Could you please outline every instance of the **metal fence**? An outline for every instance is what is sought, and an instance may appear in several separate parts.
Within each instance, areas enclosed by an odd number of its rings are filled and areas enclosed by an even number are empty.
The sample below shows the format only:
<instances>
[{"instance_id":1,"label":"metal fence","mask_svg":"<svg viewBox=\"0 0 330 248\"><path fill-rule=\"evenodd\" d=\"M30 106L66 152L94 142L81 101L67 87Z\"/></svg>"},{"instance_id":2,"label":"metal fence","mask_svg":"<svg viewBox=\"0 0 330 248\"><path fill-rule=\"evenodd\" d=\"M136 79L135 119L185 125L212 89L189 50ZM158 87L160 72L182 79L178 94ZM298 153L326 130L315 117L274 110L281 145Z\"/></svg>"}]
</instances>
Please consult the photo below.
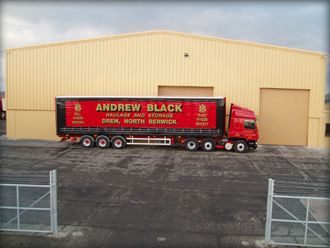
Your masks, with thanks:
<instances>
[{"instance_id":1,"label":"metal fence","mask_svg":"<svg viewBox=\"0 0 330 248\"><path fill-rule=\"evenodd\" d=\"M273 245L279 245L309 247L330 247L330 190L327 184L310 185L302 183L284 182L269 179L268 189L267 212L265 234L265 238L266 244Z\"/></svg>"},{"instance_id":2,"label":"metal fence","mask_svg":"<svg viewBox=\"0 0 330 248\"><path fill-rule=\"evenodd\" d=\"M43 233L52 233L57 234L58 229L57 224L57 173L55 169L46 173L41 172L31 173L2 173L0 176L0 230L5 231L36 232Z\"/></svg>"}]
</instances>

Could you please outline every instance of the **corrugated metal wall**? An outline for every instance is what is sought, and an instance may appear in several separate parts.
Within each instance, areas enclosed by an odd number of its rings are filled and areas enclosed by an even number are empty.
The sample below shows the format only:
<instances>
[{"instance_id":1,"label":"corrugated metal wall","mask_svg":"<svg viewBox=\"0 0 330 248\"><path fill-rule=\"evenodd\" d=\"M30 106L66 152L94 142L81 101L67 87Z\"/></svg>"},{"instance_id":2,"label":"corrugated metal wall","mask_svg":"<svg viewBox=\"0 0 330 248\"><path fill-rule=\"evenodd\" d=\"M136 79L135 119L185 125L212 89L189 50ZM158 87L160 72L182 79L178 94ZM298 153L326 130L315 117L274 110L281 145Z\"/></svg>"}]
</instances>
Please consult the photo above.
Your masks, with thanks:
<instances>
[{"instance_id":1,"label":"corrugated metal wall","mask_svg":"<svg viewBox=\"0 0 330 248\"><path fill-rule=\"evenodd\" d=\"M62 95L157 95L158 86L205 86L214 87L214 96L226 96L230 102L234 102L240 105L251 108L258 114L259 110L259 96L260 88L310 89L310 127L320 125L312 120L320 118L322 109L325 89L325 58L323 54L256 44L169 32L162 31L127 35L90 40L62 43L27 48L11 49L7 50L6 57L7 68L6 75L8 103L8 110L39 110L54 111L54 96ZM189 56L185 58L184 54L188 52Z\"/></svg>"}]
</instances>

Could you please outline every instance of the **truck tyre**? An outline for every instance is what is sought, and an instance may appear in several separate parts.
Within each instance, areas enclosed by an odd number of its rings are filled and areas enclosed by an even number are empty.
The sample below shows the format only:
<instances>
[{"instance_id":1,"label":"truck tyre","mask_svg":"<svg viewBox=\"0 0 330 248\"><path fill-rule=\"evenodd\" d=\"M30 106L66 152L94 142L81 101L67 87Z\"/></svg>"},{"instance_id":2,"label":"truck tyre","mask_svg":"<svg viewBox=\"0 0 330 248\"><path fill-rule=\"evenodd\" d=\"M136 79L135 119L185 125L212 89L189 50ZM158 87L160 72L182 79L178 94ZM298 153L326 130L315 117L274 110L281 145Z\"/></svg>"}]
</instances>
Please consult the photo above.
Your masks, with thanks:
<instances>
[{"instance_id":1,"label":"truck tyre","mask_svg":"<svg viewBox=\"0 0 330 248\"><path fill-rule=\"evenodd\" d=\"M215 148L215 141L211 138L206 138L208 139L204 139L202 142L202 149L205 151L213 151Z\"/></svg>"},{"instance_id":2,"label":"truck tyre","mask_svg":"<svg viewBox=\"0 0 330 248\"><path fill-rule=\"evenodd\" d=\"M187 151L196 151L198 148L198 140L194 138L187 138L189 139L185 140L185 147Z\"/></svg>"},{"instance_id":3,"label":"truck tyre","mask_svg":"<svg viewBox=\"0 0 330 248\"><path fill-rule=\"evenodd\" d=\"M243 140L239 140L234 143L234 148L235 152L241 153L245 153L247 151L248 147L247 143Z\"/></svg>"},{"instance_id":4,"label":"truck tyre","mask_svg":"<svg viewBox=\"0 0 330 248\"><path fill-rule=\"evenodd\" d=\"M104 149L108 148L110 145L110 140L107 136L103 135L101 135L97 137L95 142L96 142L97 147Z\"/></svg>"},{"instance_id":5,"label":"truck tyre","mask_svg":"<svg viewBox=\"0 0 330 248\"><path fill-rule=\"evenodd\" d=\"M80 145L85 148L89 148L93 147L95 143L93 137L88 135L85 135L81 137L80 141Z\"/></svg>"},{"instance_id":6,"label":"truck tyre","mask_svg":"<svg viewBox=\"0 0 330 248\"><path fill-rule=\"evenodd\" d=\"M121 149L125 147L126 146L126 142L124 138L121 136L114 136L111 140L112 147L116 149Z\"/></svg>"}]
</instances>

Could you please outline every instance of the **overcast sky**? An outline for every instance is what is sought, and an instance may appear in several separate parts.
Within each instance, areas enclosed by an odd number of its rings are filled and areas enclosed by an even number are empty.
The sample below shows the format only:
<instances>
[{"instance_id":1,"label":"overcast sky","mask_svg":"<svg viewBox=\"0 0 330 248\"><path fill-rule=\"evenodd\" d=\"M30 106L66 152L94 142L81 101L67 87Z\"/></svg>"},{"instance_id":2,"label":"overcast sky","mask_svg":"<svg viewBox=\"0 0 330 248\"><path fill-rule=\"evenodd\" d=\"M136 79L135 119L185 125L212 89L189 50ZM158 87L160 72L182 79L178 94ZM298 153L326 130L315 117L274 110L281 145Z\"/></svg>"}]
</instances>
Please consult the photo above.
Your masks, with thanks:
<instances>
[{"instance_id":1,"label":"overcast sky","mask_svg":"<svg viewBox=\"0 0 330 248\"><path fill-rule=\"evenodd\" d=\"M63 1L22 1L18 2L12 1L1 1L1 89L4 89L3 57L4 49L52 42L63 41L125 33L161 29L207 35L219 37L263 43L324 52L328 53L328 21L329 7L326 1L239 1L235 2L231 1L208 1L156 2L152 1L140 2L131 2L127 1L121 2L94 1L86 2L73 1L67 3ZM330 87L328 83L328 92Z\"/></svg>"}]
</instances>

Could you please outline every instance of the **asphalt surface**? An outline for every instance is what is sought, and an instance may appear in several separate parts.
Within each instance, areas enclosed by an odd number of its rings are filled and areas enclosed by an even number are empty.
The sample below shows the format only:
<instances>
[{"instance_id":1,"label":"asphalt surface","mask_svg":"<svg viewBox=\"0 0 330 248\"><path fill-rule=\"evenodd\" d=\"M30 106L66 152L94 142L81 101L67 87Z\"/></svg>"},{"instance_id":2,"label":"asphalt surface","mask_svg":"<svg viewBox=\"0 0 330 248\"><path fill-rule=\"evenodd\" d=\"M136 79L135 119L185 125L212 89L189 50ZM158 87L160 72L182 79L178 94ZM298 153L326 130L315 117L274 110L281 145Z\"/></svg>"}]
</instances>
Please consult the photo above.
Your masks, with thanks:
<instances>
[{"instance_id":1,"label":"asphalt surface","mask_svg":"<svg viewBox=\"0 0 330 248\"><path fill-rule=\"evenodd\" d=\"M0 172L35 172L58 169L58 213L59 233L57 237L51 235L6 233L2 232L0 236L0 247L263 247L267 194L267 182L269 178L292 181L330 184L328 160L329 154L327 150L302 147L278 146L260 146L257 150L244 154L223 151L209 152L188 152L180 148L164 147L131 146L121 150L108 149L104 150L96 148L88 149L80 148L78 144L70 144L54 142L28 141L8 141L3 136L0 140Z\"/></svg>"}]
</instances>

